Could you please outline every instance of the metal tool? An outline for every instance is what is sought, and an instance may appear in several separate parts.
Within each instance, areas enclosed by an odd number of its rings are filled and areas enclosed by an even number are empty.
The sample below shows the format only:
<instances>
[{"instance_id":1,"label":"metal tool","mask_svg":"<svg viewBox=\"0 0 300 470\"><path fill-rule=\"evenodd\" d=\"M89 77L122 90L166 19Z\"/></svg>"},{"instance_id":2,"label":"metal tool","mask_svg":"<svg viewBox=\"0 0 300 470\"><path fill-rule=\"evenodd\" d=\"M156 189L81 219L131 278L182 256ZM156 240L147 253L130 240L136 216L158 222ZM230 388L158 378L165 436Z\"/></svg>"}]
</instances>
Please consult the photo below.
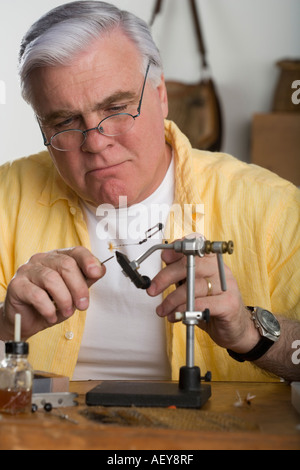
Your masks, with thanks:
<instances>
[{"instance_id":1,"label":"metal tool","mask_svg":"<svg viewBox=\"0 0 300 470\"><path fill-rule=\"evenodd\" d=\"M46 404L51 404L52 408L66 407L75 406L78 404L74 399L78 396L76 393L62 392L55 392L53 393L42 393L32 394L32 404L35 408L39 409L43 409Z\"/></svg>"},{"instance_id":2,"label":"metal tool","mask_svg":"<svg viewBox=\"0 0 300 470\"><path fill-rule=\"evenodd\" d=\"M101 262L101 265L103 265L107 262L114 258L114 255L111 256L105 260Z\"/></svg>"},{"instance_id":3,"label":"metal tool","mask_svg":"<svg viewBox=\"0 0 300 470\"><path fill-rule=\"evenodd\" d=\"M158 250L172 249L187 256L187 276L186 280L187 296L187 311L180 314L179 318L186 326L186 365L180 368L179 383L160 383L148 381L140 381L136 382L128 381L105 381L86 394L86 403L90 405L117 406L174 406L188 408L201 408L211 396L211 385L201 383L202 380L211 381L211 375L209 371L202 378L199 366L194 366L194 327L202 321L209 321L209 310L195 311L195 256L203 257L207 254L217 253L218 265L221 287L224 292L227 288L222 254L226 253L233 254L233 242L209 242L202 236L195 235L172 243L154 245L150 248L136 260L130 261L127 256L120 252L116 251L116 258L124 273L134 284L137 288L146 289L152 284L149 277L142 275L138 272L141 263Z\"/></svg>"},{"instance_id":4,"label":"metal tool","mask_svg":"<svg viewBox=\"0 0 300 470\"><path fill-rule=\"evenodd\" d=\"M125 275L130 278L137 288L146 289L150 287L151 281L149 277L140 274L138 271L142 262L158 250L172 249L176 252L183 253L187 258L187 311L176 317L183 321L187 328L186 337L186 368L194 368L194 326L203 321L209 321L209 310L199 311L195 311L195 256L203 258L206 254L215 253L217 257L221 289L226 292L227 288L222 253L233 254L234 246L232 241L212 241L207 240L201 235L188 237L171 243L159 244L155 245L150 248L136 260L130 261L127 256L117 251L116 256L118 262L122 268ZM185 388L185 383L181 385Z\"/></svg>"}]
</instances>

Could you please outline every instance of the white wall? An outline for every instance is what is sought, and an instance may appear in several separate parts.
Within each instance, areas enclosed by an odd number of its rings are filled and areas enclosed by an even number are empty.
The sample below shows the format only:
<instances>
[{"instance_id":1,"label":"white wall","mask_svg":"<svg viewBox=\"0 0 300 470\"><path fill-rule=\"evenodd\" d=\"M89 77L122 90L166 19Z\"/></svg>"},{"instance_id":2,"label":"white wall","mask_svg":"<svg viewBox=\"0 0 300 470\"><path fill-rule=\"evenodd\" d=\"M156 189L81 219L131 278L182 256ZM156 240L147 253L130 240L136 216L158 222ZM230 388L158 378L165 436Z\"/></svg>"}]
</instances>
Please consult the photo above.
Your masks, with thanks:
<instances>
[{"instance_id":1,"label":"white wall","mask_svg":"<svg viewBox=\"0 0 300 470\"><path fill-rule=\"evenodd\" d=\"M245 161L249 160L251 119L254 113L269 111L278 74L275 62L282 58L300 57L300 0L198 0L211 68L222 98L225 121L225 137L222 149ZM64 2L55 0L0 0L0 163L39 151L43 148L40 134L31 110L22 100L20 96L17 72L17 58L20 41L27 28L43 13ZM200 65L188 0L165 0L162 16L158 18L153 30L154 36L161 50L164 61L166 78L193 81L200 77ZM130 10L149 21L155 0L116 0L111 2L122 8Z\"/></svg>"}]
</instances>

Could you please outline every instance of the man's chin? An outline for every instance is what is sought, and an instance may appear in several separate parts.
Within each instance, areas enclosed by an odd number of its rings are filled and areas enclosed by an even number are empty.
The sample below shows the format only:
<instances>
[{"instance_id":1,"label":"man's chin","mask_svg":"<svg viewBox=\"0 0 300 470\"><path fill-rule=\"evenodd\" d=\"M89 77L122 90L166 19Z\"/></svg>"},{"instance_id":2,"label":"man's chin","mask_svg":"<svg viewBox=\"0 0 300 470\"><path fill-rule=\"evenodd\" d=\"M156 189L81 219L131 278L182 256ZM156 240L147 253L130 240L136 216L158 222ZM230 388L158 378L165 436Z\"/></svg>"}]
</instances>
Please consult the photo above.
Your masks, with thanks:
<instances>
[{"instance_id":1,"label":"man's chin","mask_svg":"<svg viewBox=\"0 0 300 470\"><path fill-rule=\"evenodd\" d=\"M118 180L111 180L107 181L101 185L101 190L96 200L98 206L102 204L107 204L111 205L116 208L127 207L128 203L128 191L126 187L123 183Z\"/></svg>"}]
</instances>

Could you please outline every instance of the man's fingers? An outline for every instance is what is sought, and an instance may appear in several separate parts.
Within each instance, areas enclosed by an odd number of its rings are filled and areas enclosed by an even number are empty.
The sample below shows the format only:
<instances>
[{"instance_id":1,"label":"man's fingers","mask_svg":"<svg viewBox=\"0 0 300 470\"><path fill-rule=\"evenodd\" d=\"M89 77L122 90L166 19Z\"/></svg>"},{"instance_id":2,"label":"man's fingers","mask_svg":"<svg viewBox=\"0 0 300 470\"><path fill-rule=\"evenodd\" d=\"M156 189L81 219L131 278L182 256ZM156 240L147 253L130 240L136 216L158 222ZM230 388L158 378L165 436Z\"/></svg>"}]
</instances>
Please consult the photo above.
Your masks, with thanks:
<instances>
[{"instance_id":1,"label":"man's fingers","mask_svg":"<svg viewBox=\"0 0 300 470\"><path fill-rule=\"evenodd\" d=\"M55 301L57 307L62 313L66 317L70 316L72 309L76 308L80 310L84 310L88 307L89 299L89 295L88 288L101 277L105 273L105 269L95 257L86 249L82 247L78 247L66 250L56 250L45 255L38 254L33 256L27 265L28 277L31 281L40 287L45 289Z\"/></svg>"},{"instance_id":2,"label":"man's fingers","mask_svg":"<svg viewBox=\"0 0 300 470\"><path fill-rule=\"evenodd\" d=\"M162 250L161 257L162 259L167 265L175 262L179 260L185 256L183 254L179 252L175 252L174 250L166 249L164 250Z\"/></svg>"},{"instance_id":3,"label":"man's fingers","mask_svg":"<svg viewBox=\"0 0 300 470\"><path fill-rule=\"evenodd\" d=\"M17 312L23 314L22 331L23 326L29 336L51 325L58 323L71 316L75 310L87 310L89 303L89 287L104 275L106 269L86 248L78 247L61 250L55 250L45 253L35 254L23 265L19 268L8 286L5 307L7 318L11 318Z\"/></svg>"},{"instance_id":4,"label":"man's fingers","mask_svg":"<svg viewBox=\"0 0 300 470\"><path fill-rule=\"evenodd\" d=\"M59 255L54 257L50 264L48 259L46 259L42 262L45 274L49 272L49 263L52 271L51 279L48 279L48 282L44 279L43 285L40 287L44 287L54 300L58 308L59 309L63 308L66 301L67 303L64 308L71 309L74 305L78 310L83 310L88 307L89 295L86 279L76 260L71 256L65 253L59 253Z\"/></svg>"},{"instance_id":5,"label":"man's fingers","mask_svg":"<svg viewBox=\"0 0 300 470\"><path fill-rule=\"evenodd\" d=\"M31 316L35 317L35 313L38 313L41 320L47 324L54 324L57 320L56 309L54 304L45 290L34 284L27 279L14 277L10 284L10 294L6 297L5 304L5 310L11 310L15 313L16 312L23 314L28 314L29 310L34 313Z\"/></svg>"},{"instance_id":6,"label":"man's fingers","mask_svg":"<svg viewBox=\"0 0 300 470\"><path fill-rule=\"evenodd\" d=\"M75 247L66 253L75 260L82 272L88 281L92 282L92 283L101 278L105 273L105 266L101 264L99 260L87 249L83 247Z\"/></svg>"},{"instance_id":7,"label":"man's fingers","mask_svg":"<svg viewBox=\"0 0 300 470\"><path fill-rule=\"evenodd\" d=\"M153 279L150 287L147 291L150 296L155 296L161 293L171 285L173 284L177 285L181 283L181 281L185 280L187 275L187 263L186 256L174 252L173 250L165 250L164 255L164 261L167 262L167 266L160 271ZM196 267L195 271L196 281L196 286L199 279L218 277L218 270L217 266L216 255L210 255L202 258L195 257ZM201 290L206 283L202 281ZM173 254L171 256L167 256L168 251ZM215 281L215 285L219 285L219 281Z\"/></svg>"}]
</instances>

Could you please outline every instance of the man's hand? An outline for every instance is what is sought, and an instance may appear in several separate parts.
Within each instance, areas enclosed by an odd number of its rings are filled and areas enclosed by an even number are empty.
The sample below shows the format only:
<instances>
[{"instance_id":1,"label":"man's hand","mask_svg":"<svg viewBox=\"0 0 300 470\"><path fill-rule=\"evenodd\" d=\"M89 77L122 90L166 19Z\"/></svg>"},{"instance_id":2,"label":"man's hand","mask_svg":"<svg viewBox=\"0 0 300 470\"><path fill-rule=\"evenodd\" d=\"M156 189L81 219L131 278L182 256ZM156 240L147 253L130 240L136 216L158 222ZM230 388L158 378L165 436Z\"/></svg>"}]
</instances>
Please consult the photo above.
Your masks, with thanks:
<instances>
[{"instance_id":1,"label":"man's hand","mask_svg":"<svg viewBox=\"0 0 300 470\"><path fill-rule=\"evenodd\" d=\"M57 250L33 255L28 262L19 268L8 286L7 293L2 309L2 328L13 335L14 314L19 312L22 316L22 338L27 338L48 327L61 322L72 316L75 310L86 310L89 304L89 293L88 288L105 274L105 268L85 247L76 247L71 249ZM2 332L1 337L5 336Z\"/></svg>"},{"instance_id":2,"label":"man's hand","mask_svg":"<svg viewBox=\"0 0 300 470\"><path fill-rule=\"evenodd\" d=\"M227 286L227 291L223 292L221 288L216 255L208 255L202 258L196 257L195 290L195 311L202 311L207 308L210 310L210 319L208 323L202 322L199 326L208 333L215 342L222 347L229 348L240 353L249 351L256 345L260 338L259 333L244 306L238 286L229 268L225 265L225 271ZM162 317L168 316L169 321L175 322L175 312L184 312L186 308L186 284L181 282L186 279L186 257L180 253L176 253L172 250L163 250L162 258L166 265L154 278L150 287L147 291L149 295L155 296L161 293L172 284L177 284L177 288L165 298L161 305L157 306L157 314ZM211 292L209 292L208 280L211 284Z\"/></svg>"}]
</instances>

